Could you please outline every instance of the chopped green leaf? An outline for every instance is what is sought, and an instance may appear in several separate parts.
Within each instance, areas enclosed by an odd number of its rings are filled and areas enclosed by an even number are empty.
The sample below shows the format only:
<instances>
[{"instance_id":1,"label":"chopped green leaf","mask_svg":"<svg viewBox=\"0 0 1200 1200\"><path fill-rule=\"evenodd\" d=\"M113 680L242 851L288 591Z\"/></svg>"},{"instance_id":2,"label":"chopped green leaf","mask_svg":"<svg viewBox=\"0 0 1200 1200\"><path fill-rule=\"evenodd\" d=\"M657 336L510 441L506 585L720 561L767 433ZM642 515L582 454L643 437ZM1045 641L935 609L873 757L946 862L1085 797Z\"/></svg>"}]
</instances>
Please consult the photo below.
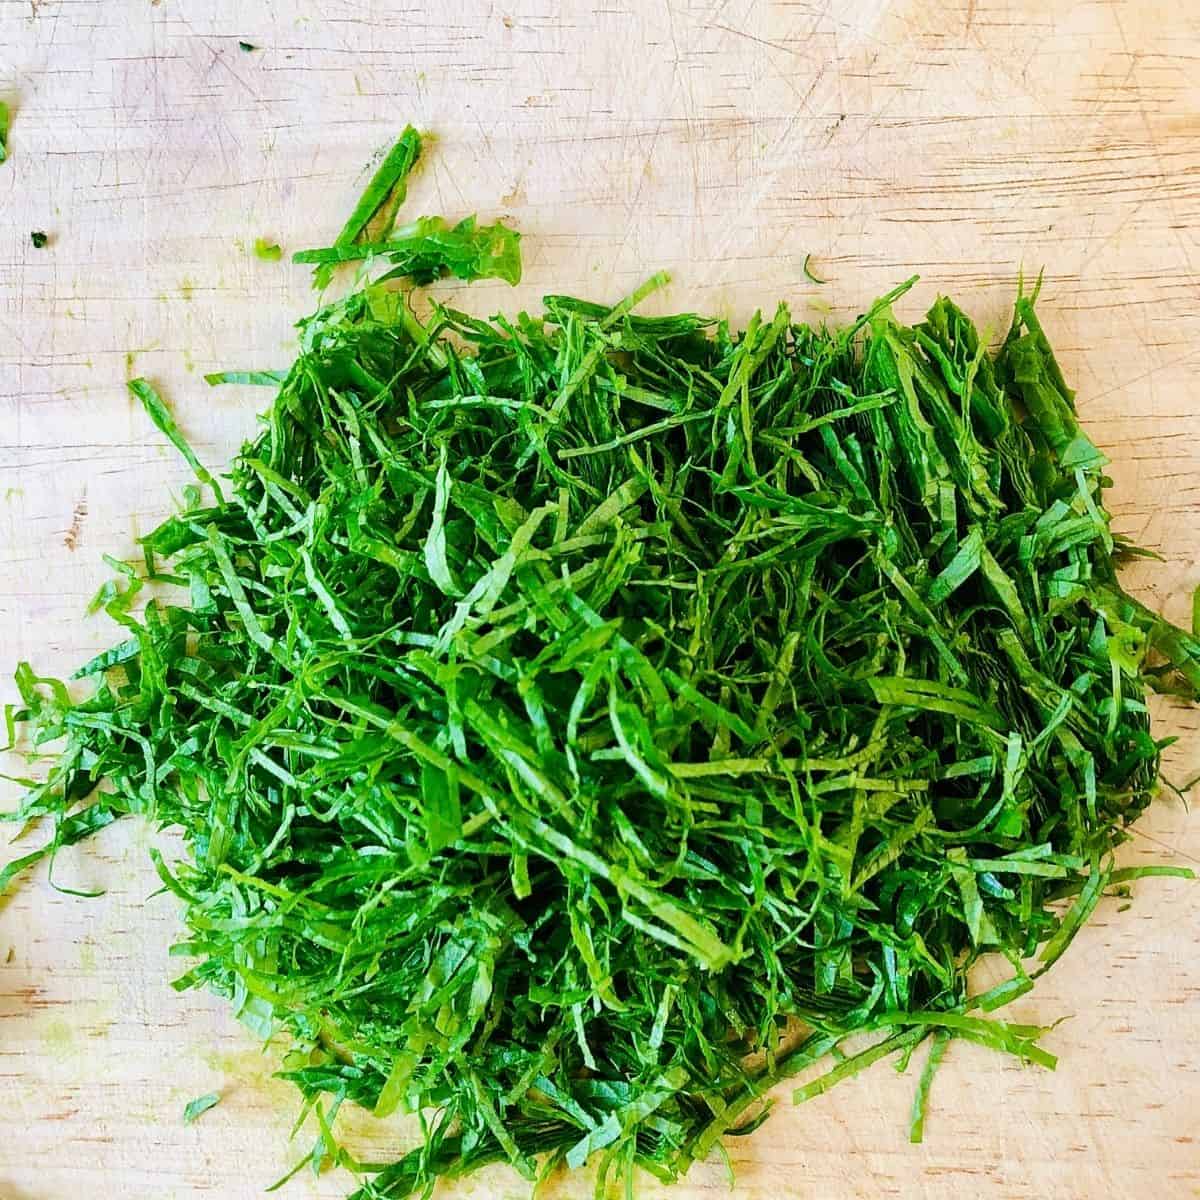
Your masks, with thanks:
<instances>
[{"instance_id":1,"label":"chopped green leaf","mask_svg":"<svg viewBox=\"0 0 1200 1200\"><path fill-rule=\"evenodd\" d=\"M472 216L451 227L441 217L425 217L392 231L387 241L356 243L302 251L293 256L295 262L329 266L334 264L377 257L387 260L392 269L384 278L408 276L418 283L427 283L447 273L466 280L496 277L514 285L520 281L521 267L518 232L500 223L479 227Z\"/></svg>"},{"instance_id":2,"label":"chopped green leaf","mask_svg":"<svg viewBox=\"0 0 1200 1200\"><path fill-rule=\"evenodd\" d=\"M370 222L383 210L381 236L389 234L396 213L407 197L407 181L421 153L422 145L420 136L411 125L406 127L376 170L348 219L332 245L340 250L357 242ZM318 289L326 287L331 277L332 263L327 262L314 271L314 284Z\"/></svg>"},{"instance_id":3,"label":"chopped green leaf","mask_svg":"<svg viewBox=\"0 0 1200 1200\"><path fill-rule=\"evenodd\" d=\"M278 387L287 377L287 372L277 371L222 371L203 375L205 382L212 386L227 384L236 384L256 386Z\"/></svg>"},{"instance_id":4,"label":"chopped green leaf","mask_svg":"<svg viewBox=\"0 0 1200 1200\"><path fill-rule=\"evenodd\" d=\"M933 1078L937 1071L950 1040L950 1034L948 1030L941 1028L936 1030L931 1039L928 1053L913 1100L910 1123L910 1142L916 1144L922 1142L929 1095Z\"/></svg>"},{"instance_id":5,"label":"chopped green leaf","mask_svg":"<svg viewBox=\"0 0 1200 1200\"><path fill-rule=\"evenodd\" d=\"M206 469L201 464L156 390L144 379L138 378L129 381L127 385L130 392L139 400L154 423L168 438L192 468L198 479L209 486L220 503L224 500L220 487Z\"/></svg>"},{"instance_id":6,"label":"chopped green leaf","mask_svg":"<svg viewBox=\"0 0 1200 1200\"><path fill-rule=\"evenodd\" d=\"M30 236L33 247L39 249L43 248L47 245L48 239L48 235L43 231L31 231Z\"/></svg>"},{"instance_id":7,"label":"chopped green leaf","mask_svg":"<svg viewBox=\"0 0 1200 1200\"><path fill-rule=\"evenodd\" d=\"M190 1125L204 1113L219 1103L221 1098L218 1093L210 1093L191 1100L185 1107L183 1114L183 1123Z\"/></svg>"},{"instance_id":8,"label":"chopped green leaf","mask_svg":"<svg viewBox=\"0 0 1200 1200\"><path fill-rule=\"evenodd\" d=\"M254 253L260 260L272 262L279 261L282 257L282 249L278 244L264 237L257 237L254 243Z\"/></svg>"},{"instance_id":9,"label":"chopped green leaf","mask_svg":"<svg viewBox=\"0 0 1200 1200\"><path fill-rule=\"evenodd\" d=\"M823 285L829 281L816 276L810 268L811 254L806 254L802 267L803 275L811 282L818 285Z\"/></svg>"}]
</instances>

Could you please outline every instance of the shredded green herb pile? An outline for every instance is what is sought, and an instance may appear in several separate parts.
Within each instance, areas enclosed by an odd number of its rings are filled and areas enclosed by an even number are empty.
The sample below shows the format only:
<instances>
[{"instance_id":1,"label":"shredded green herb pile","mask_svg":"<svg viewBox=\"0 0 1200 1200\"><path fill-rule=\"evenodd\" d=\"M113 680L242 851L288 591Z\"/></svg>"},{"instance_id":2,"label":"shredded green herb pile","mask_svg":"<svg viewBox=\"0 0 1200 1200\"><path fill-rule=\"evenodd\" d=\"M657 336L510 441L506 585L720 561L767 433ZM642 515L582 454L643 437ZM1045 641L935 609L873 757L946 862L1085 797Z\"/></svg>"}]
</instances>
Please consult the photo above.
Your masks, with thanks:
<instances>
[{"instance_id":1,"label":"shredded green herb pile","mask_svg":"<svg viewBox=\"0 0 1200 1200\"><path fill-rule=\"evenodd\" d=\"M210 376L276 389L261 429L220 481L201 465L150 384L129 385L197 472L182 509L143 539L145 569L126 565L96 600L128 636L75 673L96 686L85 701L21 664L19 712L34 745L66 739L45 781L31 786L14 820L53 822L53 839L0 872L0 880L131 812L182 831L189 855L173 867L154 854L161 881L180 899L188 934L174 951L194 961L173 986L215 990L261 1038L286 1028L295 1048L284 1064L321 1130L300 1166L342 1161L362 1174L358 1200L426 1193L434 1180L505 1159L526 1177L598 1160L598 1188L641 1167L666 1180L763 1120L768 1087L823 1060L829 1069L794 1093L805 1100L883 1056L931 1049L913 1112L919 1138L931 1071L957 1036L1052 1067L1038 1029L989 1017L1057 960L1104 894L1135 877L1184 870L1114 867L1112 852L1156 791L1160 748L1149 727L1147 688L1194 697L1200 684L1200 643L1122 592L1115 567L1124 552L1103 505L1105 458L1087 437L1029 295L1018 298L1009 336L991 353L961 309L944 297L913 327L892 314L906 283L845 329L810 328L782 306L738 331L698 315L636 316L660 276L614 307L548 295L542 315L481 320L434 302L420 321L403 294L372 282L303 321L291 370ZM333 247L296 257L319 266L381 254L395 275L519 273L513 231L427 218L392 234L385 204L416 161L420 141L408 130ZM330 1128L344 1102L422 1114L423 1144L387 1165L353 1164ZM1011 980L972 997L967 972L985 951L1010 960ZM146 579L188 589L184 599L142 599ZM388 230L371 241L365 225L383 210Z\"/></svg>"}]
</instances>

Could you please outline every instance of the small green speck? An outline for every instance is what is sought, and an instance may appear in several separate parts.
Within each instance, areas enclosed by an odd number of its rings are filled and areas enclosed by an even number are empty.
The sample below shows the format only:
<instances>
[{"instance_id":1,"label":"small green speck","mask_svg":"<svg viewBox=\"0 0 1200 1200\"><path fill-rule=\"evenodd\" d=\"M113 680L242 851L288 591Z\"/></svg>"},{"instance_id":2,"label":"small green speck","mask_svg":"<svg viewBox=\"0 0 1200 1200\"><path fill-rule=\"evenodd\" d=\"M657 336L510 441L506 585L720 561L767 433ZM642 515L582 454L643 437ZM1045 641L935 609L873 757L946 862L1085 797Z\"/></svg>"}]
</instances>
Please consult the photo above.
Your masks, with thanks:
<instances>
[{"instance_id":1,"label":"small green speck","mask_svg":"<svg viewBox=\"0 0 1200 1200\"><path fill-rule=\"evenodd\" d=\"M263 261L276 262L282 258L282 249L278 244L264 237L257 237L254 243L254 254Z\"/></svg>"}]
</instances>

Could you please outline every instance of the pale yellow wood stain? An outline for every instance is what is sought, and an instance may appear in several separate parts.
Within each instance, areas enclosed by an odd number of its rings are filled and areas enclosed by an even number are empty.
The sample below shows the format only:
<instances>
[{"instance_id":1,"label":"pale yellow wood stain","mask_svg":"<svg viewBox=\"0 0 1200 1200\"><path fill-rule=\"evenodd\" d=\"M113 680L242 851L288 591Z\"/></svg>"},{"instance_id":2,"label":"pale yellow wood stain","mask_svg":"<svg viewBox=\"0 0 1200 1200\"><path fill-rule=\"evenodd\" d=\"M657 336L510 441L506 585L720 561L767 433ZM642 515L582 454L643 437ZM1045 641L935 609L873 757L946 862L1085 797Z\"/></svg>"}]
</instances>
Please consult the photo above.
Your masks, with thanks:
<instances>
[{"instance_id":1,"label":"pale yellow wood stain","mask_svg":"<svg viewBox=\"0 0 1200 1200\"><path fill-rule=\"evenodd\" d=\"M511 215L526 233L526 281L516 293L492 283L450 293L476 312L530 305L547 289L614 299L661 266L677 278L662 304L745 316L785 295L801 317L846 316L913 271L925 278L902 308L910 317L943 288L999 329L1020 267L1048 270L1042 310L1092 435L1112 454L1117 527L1164 556L1131 576L1146 601L1185 621L1200 572L1200 244L1200 10L1192 0L846 0L755 3L750 0L407 0L0 0L0 97L14 104L10 160L0 170L0 656L62 674L117 636L102 620L81 620L85 601L107 574L100 552L122 554L165 513L187 470L124 392L131 371L158 381L205 462L218 466L253 428L261 391L205 388L204 370L287 365L292 322L312 307L306 270L256 261L249 249L260 234L291 250L328 240L350 209L368 161L409 119L439 135L412 195L422 211ZM881 1067L800 1110L784 1102L756 1136L731 1144L740 1198L1038 1199L1200 1195L1200 892L1182 881L1146 881L1128 913L1107 901L1064 961L1013 1013L1028 1021L1072 1017L1045 1040L1063 1058L1057 1073L1022 1069L977 1047L953 1044L934 1089L925 1145L904 1140L913 1080ZM311 1141L284 1144L295 1096L218 1000L166 986L182 965L166 955L179 925L146 860L149 831L128 824L59 859L64 883L109 889L98 901L60 896L34 871L0 913L0 1196L5 1200L255 1198ZM1200 858L1200 824L1167 798L1138 826L1127 861L1187 864ZM1166 760L1173 779L1200 766L1198 714L1164 708L1156 732L1182 736ZM365 1158L389 1157L412 1133L360 1117L346 1135ZM439 1194L508 1200L528 1189L500 1167ZM706 1162L672 1193L679 1200L727 1195L723 1167ZM344 1196L348 1178L300 1176L286 1196ZM224 1100L190 1128L179 1120L186 1100L215 1089ZM799 270L807 252L830 286L809 286ZM548 1195L583 1198L591 1185L571 1178ZM30 247L30 229L50 234L47 250Z\"/></svg>"}]
</instances>

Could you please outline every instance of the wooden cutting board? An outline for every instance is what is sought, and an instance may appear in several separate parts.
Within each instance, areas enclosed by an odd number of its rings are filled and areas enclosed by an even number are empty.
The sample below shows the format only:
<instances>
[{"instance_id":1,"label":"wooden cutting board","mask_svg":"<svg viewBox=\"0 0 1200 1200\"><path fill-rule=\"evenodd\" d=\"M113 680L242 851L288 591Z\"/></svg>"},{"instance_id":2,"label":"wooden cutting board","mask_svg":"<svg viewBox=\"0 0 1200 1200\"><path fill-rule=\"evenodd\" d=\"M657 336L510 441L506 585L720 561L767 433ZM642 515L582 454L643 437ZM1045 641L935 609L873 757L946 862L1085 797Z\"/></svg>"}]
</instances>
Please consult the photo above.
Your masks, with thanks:
<instances>
[{"instance_id":1,"label":"wooden cutting board","mask_svg":"<svg viewBox=\"0 0 1200 1200\"><path fill-rule=\"evenodd\" d=\"M125 394L131 372L158 382L205 461L219 464L253 428L261 393L204 387L204 370L287 365L293 321L313 306L307 271L250 254L258 235L292 249L328 241L350 208L369 160L409 119L439 136L412 197L422 211L511 216L526 233L526 282L514 293L493 283L453 292L455 302L481 312L532 304L547 289L613 299L662 266L677 279L662 303L745 317L785 295L802 318L845 317L912 272L924 279L902 305L910 317L944 288L996 330L1004 325L1019 267L1048 270L1042 310L1093 436L1112 456L1117 528L1163 554L1131 577L1147 602L1184 621L1200 574L1200 241L1200 8L1191 0L838 0L755 3L750 0L407 0L0 0L0 96L14 105L9 160L0 170L0 654L60 675L116 637L102 619L81 620L85 601L107 575L100 553L124 554L165 513L188 471ZM1014 1009L1019 1020L1068 1019L1046 1041L1063 1059L1056 1074L1027 1068L956 1042L935 1085L925 1144L904 1140L913 1080L881 1067L800 1110L784 1102L757 1135L731 1145L740 1198L1200 1196L1200 906L1187 882L1151 880L1124 914L1106 902L1060 967ZM310 1133L287 1146L294 1094L220 1001L168 988L176 914L147 865L148 830L129 823L58 859L63 884L108 889L100 900L62 896L34 871L0 912L0 1197L7 1200L254 1198L310 1145ZM1168 797L1136 829L1127 860L1181 864L1200 858L1200 824ZM1200 769L1198 715L1162 706L1159 734L1179 733L1166 770L1177 781ZM369 1160L411 1144L412 1129L350 1120L346 1140ZM728 1194L722 1165L703 1163L671 1194L679 1200ZM526 1186L500 1167L445 1195L524 1197ZM293 1181L291 1198L344 1196L348 1178ZM222 1103L189 1128L180 1121L186 1100L216 1089ZM590 1196L585 1180L566 1180L548 1195ZM807 253L828 286L807 284L800 270Z\"/></svg>"}]
</instances>

